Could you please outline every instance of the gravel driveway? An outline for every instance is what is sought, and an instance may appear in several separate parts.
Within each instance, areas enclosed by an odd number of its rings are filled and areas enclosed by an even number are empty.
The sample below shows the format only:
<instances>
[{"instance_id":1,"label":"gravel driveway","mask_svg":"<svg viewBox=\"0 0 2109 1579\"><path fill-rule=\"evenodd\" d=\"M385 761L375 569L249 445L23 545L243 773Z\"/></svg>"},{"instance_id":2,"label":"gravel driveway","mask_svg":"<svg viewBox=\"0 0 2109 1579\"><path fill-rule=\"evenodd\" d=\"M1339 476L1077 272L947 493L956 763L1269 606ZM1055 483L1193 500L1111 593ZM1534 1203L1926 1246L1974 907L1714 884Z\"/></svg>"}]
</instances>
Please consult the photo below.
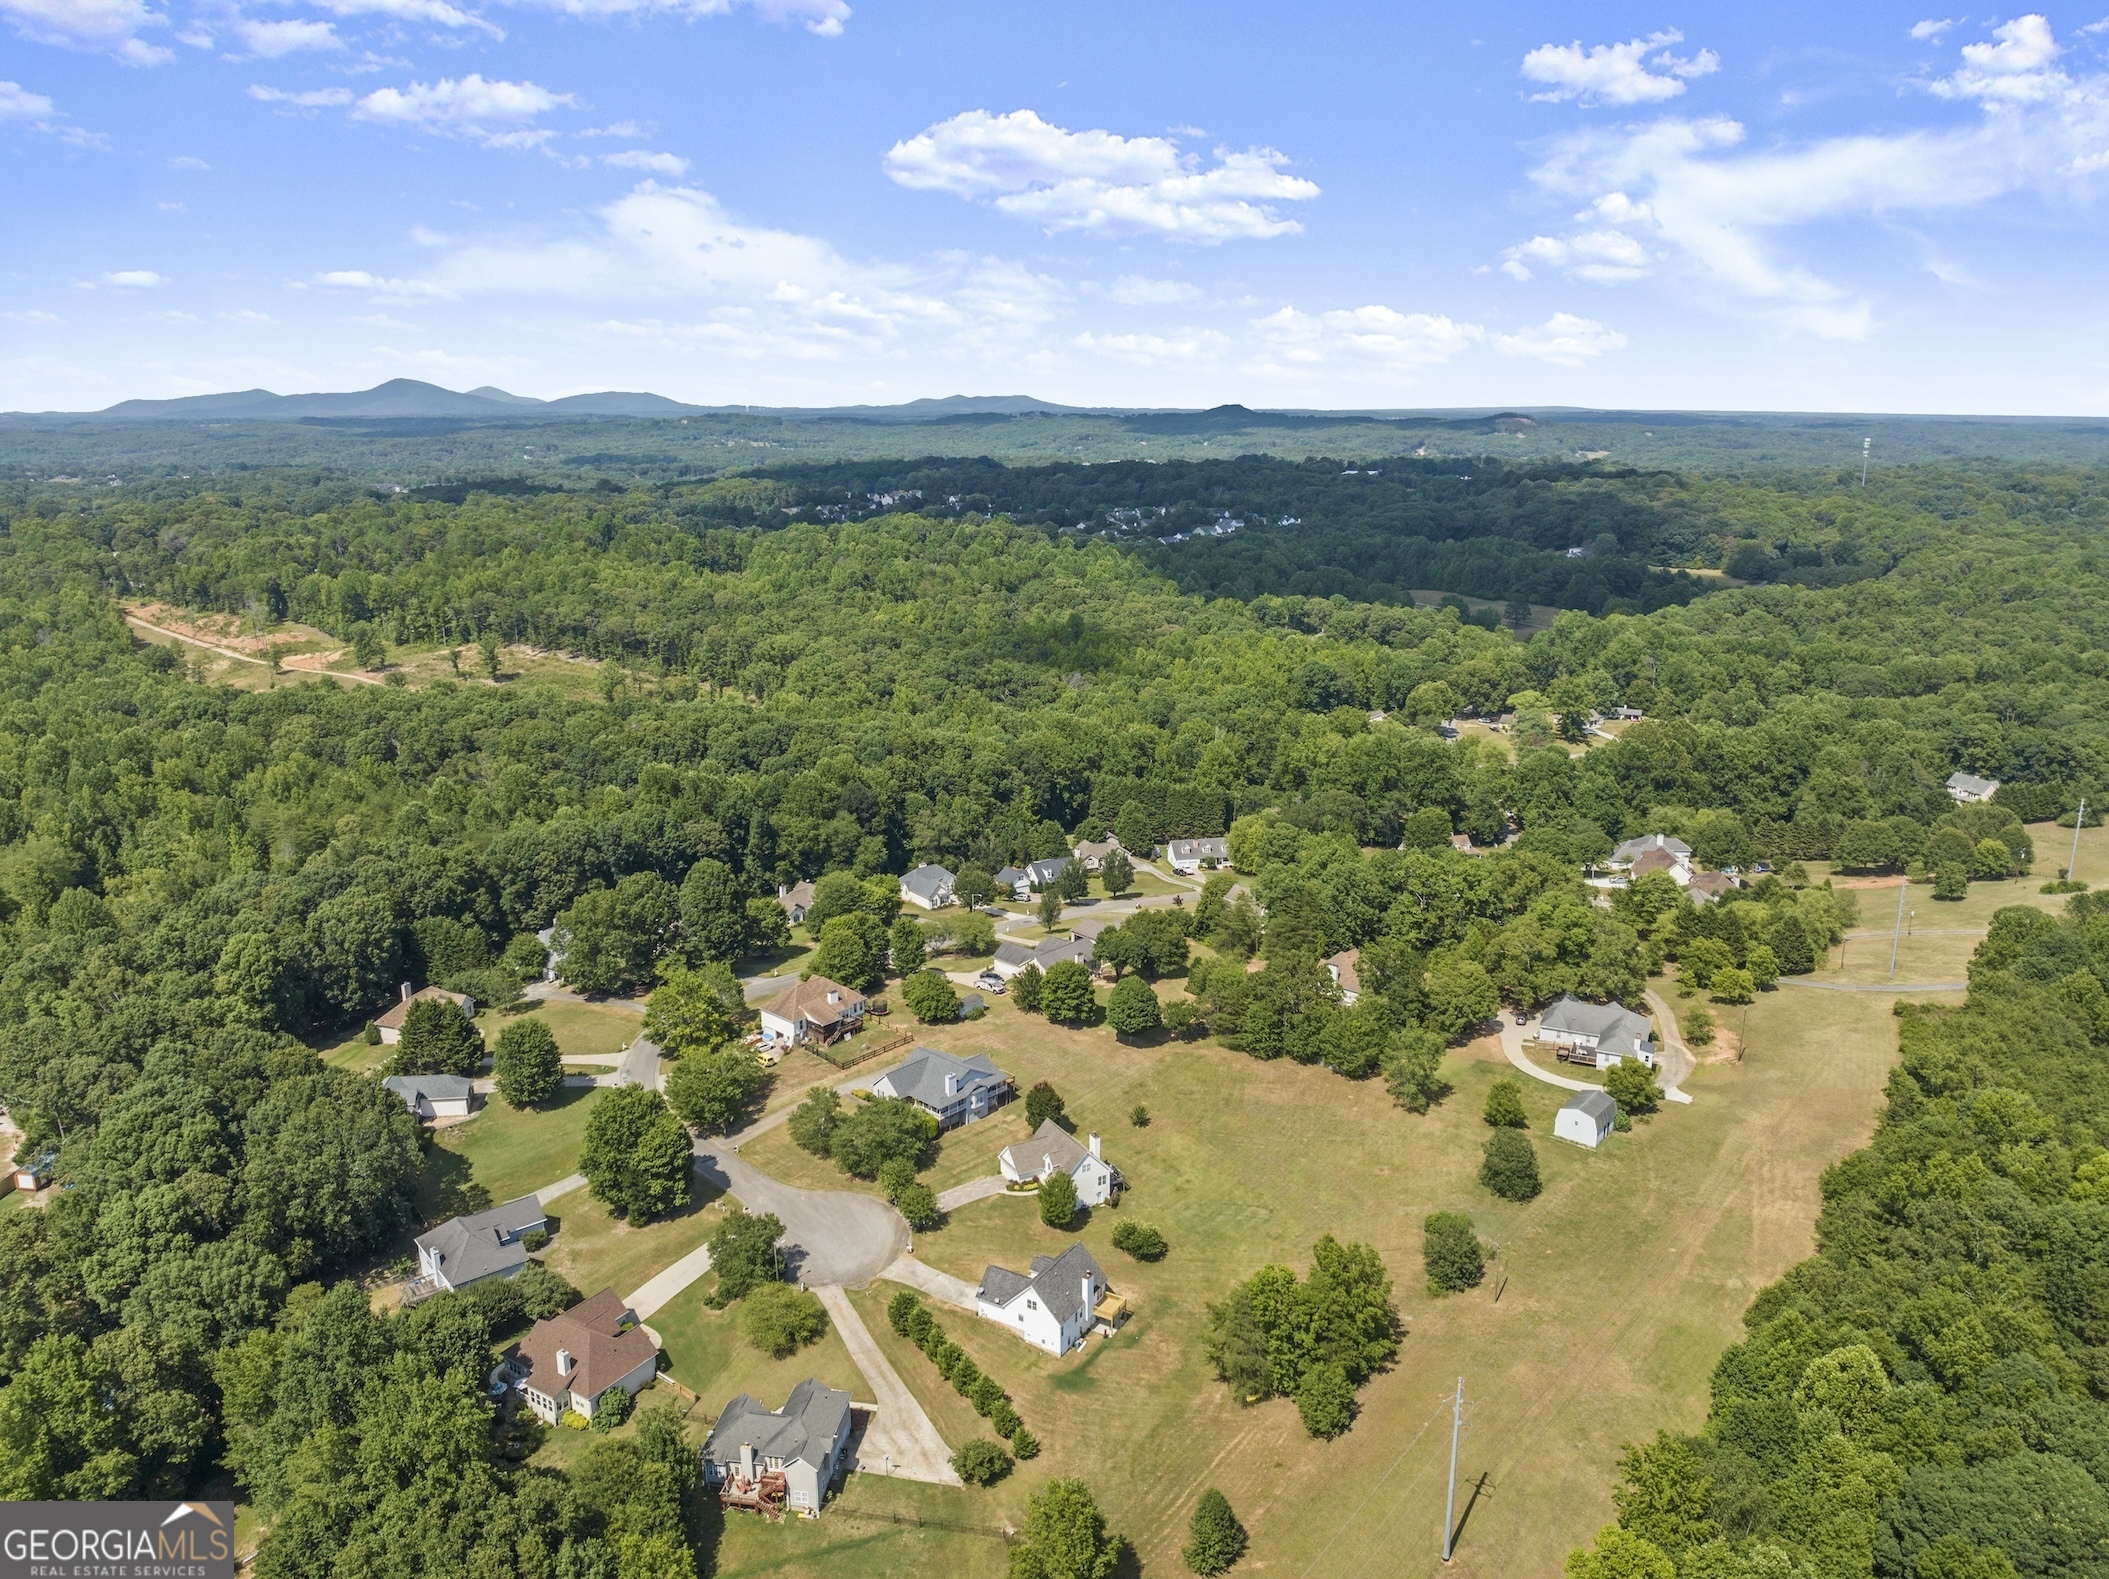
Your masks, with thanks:
<instances>
[{"instance_id":1,"label":"gravel driveway","mask_svg":"<svg viewBox=\"0 0 2109 1579\"><path fill-rule=\"evenodd\" d=\"M696 1172L717 1188L729 1190L751 1214L772 1213L783 1222L789 1276L810 1285L860 1285L868 1282L895 1259L910 1241L908 1225L890 1205L875 1196L843 1191L807 1191L774 1180L741 1159L722 1138L711 1138L694 1142Z\"/></svg>"}]
</instances>

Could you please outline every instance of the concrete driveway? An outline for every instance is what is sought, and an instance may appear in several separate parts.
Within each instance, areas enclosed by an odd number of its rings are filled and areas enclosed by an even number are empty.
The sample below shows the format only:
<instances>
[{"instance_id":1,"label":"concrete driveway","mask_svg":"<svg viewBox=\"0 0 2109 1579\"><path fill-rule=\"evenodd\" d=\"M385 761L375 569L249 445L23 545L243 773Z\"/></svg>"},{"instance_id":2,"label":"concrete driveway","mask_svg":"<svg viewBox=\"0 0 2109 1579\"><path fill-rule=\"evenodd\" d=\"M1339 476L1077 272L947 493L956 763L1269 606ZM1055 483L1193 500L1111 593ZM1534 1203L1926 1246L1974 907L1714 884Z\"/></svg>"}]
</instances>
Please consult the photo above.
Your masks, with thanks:
<instances>
[{"instance_id":1,"label":"concrete driveway","mask_svg":"<svg viewBox=\"0 0 2109 1579\"><path fill-rule=\"evenodd\" d=\"M1526 1049L1526 1043L1535 1036L1540 1016L1533 1016L1525 1026L1515 1025L1513 1012L1504 1008L1500 1024L1500 1040L1506 1060L1520 1072L1532 1078L1567 1091L1580 1092L1602 1089L1602 1085L1556 1074L1539 1065ZM1649 1002L1666 1023L1664 1049L1658 1060L1658 1082L1667 1101L1688 1105L1693 1099L1680 1089L1681 1081L1689 1074L1692 1064L1690 1053L1676 1037L1675 1018L1649 993ZM1546 1058L1552 1056L1549 1044L1542 1044Z\"/></svg>"},{"instance_id":2,"label":"concrete driveway","mask_svg":"<svg viewBox=\"0 0 2109 1579\"><path fill-rule=\"evenodd\" d=\"M878 1275L910 1242L909 1226L894 1208L876 1196L844 1191L807 1191L776 1181L742 1160L727 1141L715 1137L694 1142L695 1171L716 1188L730 1191L751 1214L775 1214L783 1223L788 1275L808 1285L862 1285Z\"/></svg>"}]
</instances>

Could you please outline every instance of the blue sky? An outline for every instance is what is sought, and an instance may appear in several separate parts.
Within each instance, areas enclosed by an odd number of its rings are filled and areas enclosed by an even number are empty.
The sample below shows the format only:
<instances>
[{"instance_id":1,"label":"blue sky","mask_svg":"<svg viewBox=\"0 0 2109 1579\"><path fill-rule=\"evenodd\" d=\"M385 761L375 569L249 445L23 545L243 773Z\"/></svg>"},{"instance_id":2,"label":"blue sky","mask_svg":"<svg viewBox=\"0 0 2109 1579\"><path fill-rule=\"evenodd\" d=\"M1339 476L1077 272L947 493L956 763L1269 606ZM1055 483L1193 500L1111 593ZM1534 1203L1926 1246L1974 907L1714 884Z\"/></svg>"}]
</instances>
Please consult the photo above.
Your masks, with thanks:
<instances>
[{"instance_id":1,"label":"blue sky","mask_svg":"<svg viewBox=\"0 0 2109 1579\"><path fill-rule=\"evenodd\" d=\"M397 375L546 396L611 387L702 401L810 404L1020 392L1084 404L1399 406L1518 404L2101 414L2109 405L2109 21L2092 9L1962 16L1884 5L1173 5L857 0L0 0L0 409L86 409L136 395L361 387Z\"/></svg>"}]
</instances>

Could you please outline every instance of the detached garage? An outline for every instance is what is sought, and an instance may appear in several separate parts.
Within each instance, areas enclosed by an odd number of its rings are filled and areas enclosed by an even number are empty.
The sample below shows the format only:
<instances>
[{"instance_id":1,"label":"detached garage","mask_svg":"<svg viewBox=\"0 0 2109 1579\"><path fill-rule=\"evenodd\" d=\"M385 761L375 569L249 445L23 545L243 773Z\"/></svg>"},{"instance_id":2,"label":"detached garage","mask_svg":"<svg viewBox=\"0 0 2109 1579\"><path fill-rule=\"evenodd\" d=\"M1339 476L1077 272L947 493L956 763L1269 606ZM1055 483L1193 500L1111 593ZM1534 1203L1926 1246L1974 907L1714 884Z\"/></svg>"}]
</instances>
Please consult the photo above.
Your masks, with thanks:
<instances>
[{"instance_id":1,"label":"detached garage","mask_svg":"<svg viewBox=\"0 0 2109 1579\"><path fill-rule=\"evenodd\" d=\"M1594 1149L1613 1131L1617 1115L1617 1102L1604 1091L1591 1090L1576 1093L1557 1112L1554 1127L1554 1136Z\"/></svg>"}]
</instances>

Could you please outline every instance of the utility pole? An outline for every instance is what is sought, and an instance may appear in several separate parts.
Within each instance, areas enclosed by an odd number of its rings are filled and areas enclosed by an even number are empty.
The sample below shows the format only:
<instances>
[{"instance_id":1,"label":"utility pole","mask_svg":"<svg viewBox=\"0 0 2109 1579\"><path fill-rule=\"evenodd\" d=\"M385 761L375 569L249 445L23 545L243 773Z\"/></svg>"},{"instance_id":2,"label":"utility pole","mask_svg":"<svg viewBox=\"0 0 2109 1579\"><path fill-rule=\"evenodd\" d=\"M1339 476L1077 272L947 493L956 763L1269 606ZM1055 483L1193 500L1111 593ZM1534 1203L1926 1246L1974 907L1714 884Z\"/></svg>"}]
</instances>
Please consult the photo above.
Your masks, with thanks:
<instances>
[{"instance_id":1,"label":"utility pole","mask_svg":"<svg viewBox=\"0 0 2109 1579\"><path fill-rule=\"evenodd\" d=\"M1909 889L1910 883L1908 875L1900 884L1898 909L1893 940L1892 958L1888 978L1893 982L1896 971L1905 907L1905 902Z\"/></svg>"},{"instance_id":2,"label":"utility pole","mask_svg":"<svg viewBox=\"0 0 2109 1579\"><path fill-rule=\"evenodd\" d=\"M1869 458L1871 447L1871 437L1863 439L1863 471L1860 486L1864 489L1867 483Z\"/></svg>"},{"instance_id":3,"label":"utility pole","mask_svg":"<svg viewBox=\"0 0 2109 1579\"><path fill-rule=\"evenodd\" d=\"M2087 803L2083 795L2080 802L2076 818L2072 850L2065 876L2067 881L2076 881L2076 866L2080 832L2084 825Z\"/></svg>"},{"instance_id":4,"label":"utility pole","mask_svg":"<svg viewBox=\"0 0 2109 1579\"><path fill-rule=\"evenodd\" d=\"M1442 1561L1446 1564L1452 1560L1454 1547L1454 1499L1459 1440L1461 1429L1463 1389L1462 1379L1459 1375L1453 1401L1453 1436L1449 1470L1442 1552Z\"/></svg>"}]
</instances>

